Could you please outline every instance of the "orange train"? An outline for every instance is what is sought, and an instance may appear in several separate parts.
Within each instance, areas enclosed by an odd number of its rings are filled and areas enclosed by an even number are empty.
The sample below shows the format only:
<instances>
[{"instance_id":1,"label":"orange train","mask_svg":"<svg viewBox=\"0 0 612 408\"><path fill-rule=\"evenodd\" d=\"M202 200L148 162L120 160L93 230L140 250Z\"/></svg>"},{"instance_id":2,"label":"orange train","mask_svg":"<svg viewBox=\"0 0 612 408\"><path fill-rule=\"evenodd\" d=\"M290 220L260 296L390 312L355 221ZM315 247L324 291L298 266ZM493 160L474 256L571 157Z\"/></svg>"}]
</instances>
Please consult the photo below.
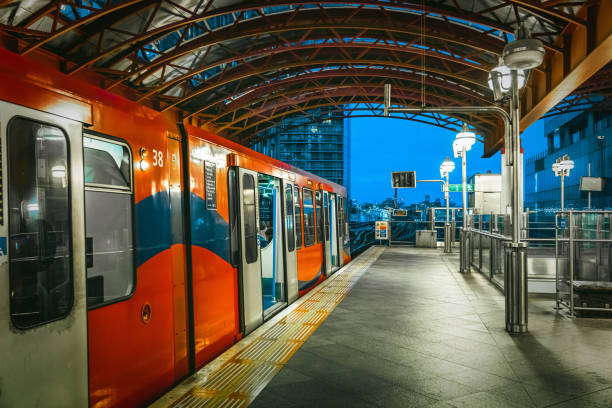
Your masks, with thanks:
<instances>
[{"instance_id":1,"label":"orange train","mask_svg":"<svg viewBox=\"0 0 612 408\"><path fill-rule=\"evenodd\" d=\"M345 188L185 123L180 123L169 113L160 113L85 82L62 74L44 64L0 48L0 187L0 320L6 323L0 326L0 406L62 406L129 407L146 405L350 261Z\"/></svg>"}]
</instances>

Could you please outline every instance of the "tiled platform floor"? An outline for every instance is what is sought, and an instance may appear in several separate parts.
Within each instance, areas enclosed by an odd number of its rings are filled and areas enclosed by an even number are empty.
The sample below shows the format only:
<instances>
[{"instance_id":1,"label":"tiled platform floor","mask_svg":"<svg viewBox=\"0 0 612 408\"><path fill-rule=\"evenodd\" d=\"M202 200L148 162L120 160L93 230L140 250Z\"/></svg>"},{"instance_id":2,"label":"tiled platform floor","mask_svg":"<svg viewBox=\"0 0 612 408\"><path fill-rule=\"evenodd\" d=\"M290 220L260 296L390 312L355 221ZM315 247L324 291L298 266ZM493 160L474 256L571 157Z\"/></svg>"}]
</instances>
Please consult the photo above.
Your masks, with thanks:
<instances>
[{"instance_id":1,"label":"tiled platform floor","mask_svg":"<svg viewBox=\"0 0 612 408\"><path fill-rule=\"evenodd\" d=\"M504 330L504 297L485 278L475 272L466 276L458 273L458 255L445 255L438 250L391 248L386 250L361 278L348 295L264 389L251 407L470 407L612 407L612 320L588 319L571 319L555 314L552 299L530 298L529 321L530 334L510 337Z\"/></svg>"}]
</instances>

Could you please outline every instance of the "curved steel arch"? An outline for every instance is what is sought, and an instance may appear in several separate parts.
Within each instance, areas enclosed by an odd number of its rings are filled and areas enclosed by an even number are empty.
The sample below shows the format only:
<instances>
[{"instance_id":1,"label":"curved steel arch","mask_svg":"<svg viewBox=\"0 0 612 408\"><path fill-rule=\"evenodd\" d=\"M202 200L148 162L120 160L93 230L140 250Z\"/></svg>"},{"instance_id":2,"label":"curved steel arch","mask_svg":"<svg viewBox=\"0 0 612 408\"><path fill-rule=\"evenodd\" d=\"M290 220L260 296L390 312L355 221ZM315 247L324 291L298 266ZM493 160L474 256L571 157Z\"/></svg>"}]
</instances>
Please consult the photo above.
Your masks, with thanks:
<instances>
[{"instance_id":1,"label":"curved steel arch","mask_svg":"<svg viewBox=\"0 0 612 408\"><path fill-rule=\"evenodd\" d=\"M346 42L329 42L321 43L313 42L313 38L308 37L303 44L290 43L270 45L254 50L235 54L198 67L184 74L149 88L137 101L141 101L172 87L181 82L187 81L193 77L215 67L221 66L253 58L260 58L268 56L305 50L331 48L337 49L339 53L344 49L359 49L365 52L370 49L383 50L393 53L407 53L437 59L454 63L485 72L489 71L494 65L478 56L474 56L469 59L461 58L457 55L452 55L448 52L433 48L426 50L414 46L418 38L406 46L398 46L394 44L390 44L386 41L379 43L353 42L354 38ZM133 82L138 83L148 76L153 74L156 70L149 70ZM333 40L328 37L317 37L322 40Z\"/></svg>"},{"instance_id":2,"label":"curved steel arch","mask_svg":"<svg viewBox=\"0 0 612 408\"><path fill-rule=\"evenodd\" d=\"M277 106L277 109L266 115L260 115L264 118L251 123L245 123L240 126L240 130L228 134L231 138L252 128L266 123L272 120L299 112L303 112L317 108L331 106L336 106L361 103L378 105L382 107L383 103L383 91L372 95L365 95L358 92L337 93L334 97L317 95L310 98L306 98L298 104L292 101L288 102L284 105ZM492 124L484 122L482 117L472 117L471 120L474 126L485 133L492 132ZM327 100L327 102L321 103L315 103L322 100ZM418 102L418 97L412 99ZM308 104L314 101L313 105ZM404 95L407 100L408 95ZM279 109L280 108L289 108L287 109Z\"/></svg>"},{"instance_id":3,"label":"curved steel arch","mask_svg":"<svg viewBox=\"0 0 612 408\"><path fill-rule=\"evenodd\" d=\"M518 4L526 8L529 13L522 13L515 8L515 14L519 17L526 14L548 19L552 17L579 25L584 25L583 21L569 14L557 11L553 7L533 7L535 3L523 1L503 1L495 6L475 11L471 9L461 9L455 2L455 7L445 6L440 2L436 3L429 1L422 3L414 1L390 1L375 0L358 2L363 5L378 6L383 9L388 8L407 10L423 10L427 13L450 17L485 26L508 33L512 33L516 27L499 22L499 18L494 13L497 9L509 7ZM249 0L223 7L209 10L208 6L213 5L213 1L208 2L207 7L201 13L193 15L180 21L175 21L135 35L128 39L99 52L93 57L77 66L73 71L82 69L105 57L131 46L136 47L146 45L147 40L157 39L161 37L175 32L189 26L216 17L236 13L240 16L249 11L272 7L295 5L299 7L308 4L334 4L334 1L295 1L291 2L274 0ZM88 40L97 35L102 37L104 29L82 40ZM560 24L557 34L563 29ZM489 13L488 17L482 16Z\"/></svg>"},{"instance_id":4,"label":"curved steel arch","mask_svg":"<svg viewBox=\"0 0 612 408\"><path fill-rule=\"evenodd\" d=\"M374 83L368 83L364 82L358 83L351 81L344 82L339 84L317 83L313 83L306 81L301 83L302 86L281 92L266 94L265 96L233 106L231 108L221 112L207 120L206 123L215 123L221 131L226 127L223 119L231 115L233 123L240 121L236 117L243 118L246 116L257 116L275 107L274 103L277 101L294 97L300 102L299 97L310 95L317 92L323 93L323 97L334 97L339 90L351 90L355 95L366 90L372 90L368 94L380 95L380 90L384 88L385 81ZM413 83L409 86L402 85L401 81L397 81L394 88L400 91L394 98L403 104L407 104L408 99L412 102L421 102L420 97L421 89ZM473 104L471 99L465 98L460 99L453 94L430 93L428 101L431 103L436 103L442 106L467 106ZM409 99L404 98L406 93L416 96Z\"/></svg>"},{"instance_id":5,"label":"curved steel arch","mask_svg":"<svg viewBox=\"0 0 612 408\"><path fill-rule=\"evenodd\" d=\"M384 88L378 84L374 84L357 86L353 84L338 86L332 87L323 85L321 86L314 86L273 96L273 98L267 98L261 101L261 104L250 109L237 117L233 117L228 123L222 120L225 116L229 115L236 116L237 110L225 113L221 116L213 118L220 131L252 117L265 116L265 113L271 110L275 110L279 107L294 105L316 99L328 99L340 96L361 95L380 97ZM420 102L420 89L412 87L396 87L397 92L394 98L406 105L407 101L414 102ZM469 106L469 101L455 99L457 98L441 95L430 96L431 102L435 102L439 106Z\"/></svg>"},{"instance_id":6,"label":"curved steel arch","mask_svg":"<svg viewBox=\"0 0 612 408\"><path fill-rule=\"evenodd\" d=\"M204 86L197 89L185 96L171 102L161 109L164 111L184 103L198 96L208 92L223 85L242 79L289 68L305 68L313 70L317 67L333 65L362 65L392 67L407 69L414 71L419 71L421 67L417 64L394 61L355 59L335 59L329 58L327 59L304 62L285 62L281 61L274 65L258 69L248 66L232 70L232 74L228 76L218 75L217 83L210 81ZM455 80L467 86L471 86L485 92L489 92L486 83L486 74L479 77L469 77L465 75L450 74L443 70L430 67L427 71L444 77L451 77ZM198 109L187 115L188 117L198 113L202 110Z\"/></svg>"},{"instance_id":7,"label":"curved steel arch","mask_svg":"<svg viewBox=\"0 0 612 408\"><path fill-rule=\"evenodd\" d=\"M225 115L234 110L256 103L260 99L265 99L269 95L274 95L298 89L306 88L309 83L320 83L324 86L332 88L338 84L331 81L340 79L342 84L352 79L353 86L358 87L362 85L370 86L374 85L383 86L385 82L391 81L398 86L403 83L420 84L421 75L407 73L394 70L355 68L339 69L305 73L288 79L273 81L269 83L251 88L251 91L227 103L228 95L221 95L201 108L204 112L219 105L226 105L217 110L218 115ZM454 83L446 82L439 78L427 78L427 87L430 92L434 88L438 88L472 100L477 100L484 104L490 102L483 94L479 94ZM373 78L379 82L372 82Z\"/></svg>"}]
</instances>

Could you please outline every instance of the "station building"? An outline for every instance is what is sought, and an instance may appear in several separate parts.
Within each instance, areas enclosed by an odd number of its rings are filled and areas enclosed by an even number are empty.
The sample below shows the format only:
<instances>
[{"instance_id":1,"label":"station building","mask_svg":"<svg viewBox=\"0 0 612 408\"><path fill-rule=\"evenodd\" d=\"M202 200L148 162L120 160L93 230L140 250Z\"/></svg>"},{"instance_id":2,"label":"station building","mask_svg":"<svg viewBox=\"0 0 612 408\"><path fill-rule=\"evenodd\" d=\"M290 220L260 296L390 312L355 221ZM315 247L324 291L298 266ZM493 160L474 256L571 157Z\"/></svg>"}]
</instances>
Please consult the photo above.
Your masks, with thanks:
<instances>
[{"instance_id":1,"label":"station building","mask_svg":"<svg viewBox=\"0 0 612 408\"><path fill-rule=\"evenodd\" d=\"M580 181L582 176L588 176L589 162L591 166L591 177L608 177L612 172L612 111L603 111L589 110L581 112L565 114L546 119L544 126L544 134L547 139L547 149L526 159L524 168L525 174L525 208L536 209L559 208L561 199L560 190L560 180L552 170L552 165L558 158L567 154L575 162L575 167L565 179L565 207L579 209L588 207L588 193L580 190ZM605 183L603 192L592 192L592 208L608 208L612 206L612 185Z\"/></svg>"},{"instance_id":2,"label":"station building","mask_svg":"<svg viewBox=\"0 0 612 408\"><path fill-rule=\"evenodd\" d=\"M264 133L249 146L254 150L269 156L275 158L344 186L350 198L350 144L351 134L350 119L345 119L343 112L339 112L336 107L322 107L309 112L311 116L294 115L284 119L277 125L263 132Z\"/></svg>"}]
</instances>

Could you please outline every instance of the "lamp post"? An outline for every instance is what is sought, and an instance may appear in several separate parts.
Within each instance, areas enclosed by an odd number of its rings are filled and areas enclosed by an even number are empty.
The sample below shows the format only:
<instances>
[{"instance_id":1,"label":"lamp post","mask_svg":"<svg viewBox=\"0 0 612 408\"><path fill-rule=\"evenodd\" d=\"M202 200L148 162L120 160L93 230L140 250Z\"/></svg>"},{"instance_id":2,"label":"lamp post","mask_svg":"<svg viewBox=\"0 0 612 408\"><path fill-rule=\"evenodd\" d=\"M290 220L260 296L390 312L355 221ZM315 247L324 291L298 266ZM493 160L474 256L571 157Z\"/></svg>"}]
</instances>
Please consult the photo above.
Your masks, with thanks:
<instances>
[{"instance_id":1,"label":"lamp post","mask_svg":"<svg viewBox=\"0 0 612 408\"><path fill-rule=\"evenodd\" d=\"M461 246L460 251L460 273L469 273L470 269L468 259L469 246L467 241L468 237L468 230L467 226L468 222L467 211L467 197L466 162L466 154L471 148L476 141L475 134L469 130L469 126L464 122L461 132L458 133L453 144L454 158L461 157L462 159L462 185L463 207L463 217L462 238L460 241Z\"/></svg>"},{"instance_id":2,"label":"lamp post","mask_svg":"<svg viewBox=\"0 0 612 408\"><path fill-rule=\"evenodd\" d=\"M449 215L450 215L449 200L449 174L453 171L455 167L455 163L447 157L445 161L440 165L440 174L442 178L446 180L444 185L444 189L446 206L446 219L444 233L444 253L452 253L452 243L451 234L452 232Z\"/></svg>"},{"instance_id":3,"label":"lamp post","mask_svg":"<svg viewBox=\"0 0 612 408\"><path fill-rule=\"evenodd\" d=\"M520 158L520 137L519 133L520 109L519 90L526 81L529 70L541 65L545 54L541 40L531 38L529 30L525 24L521 23L515 33L515 40L507 44L504 48L499 67L495 68L490 72L489 80L496 102L505 98L504 93L509 93L510 104L511 134L507 141L506 165L512 165L512 180L510 188L512 195L512 211L511 215L512 231L512 241L506 245L505 260L505 280L504 287L506 303L506 330L511 333L522 333L527 332L528 317L527 288L527 243L520 239L521 206L522 207L520 192L522 188L522 162Z\"/></svg>"},{"instance_id":4,"label":"lamp post","mask_svg":"<svg viewBox=\"0 0 612 408\"><path fill-rule=\"evenodd\" d=\"M552 164L552 169L556 176L561 178L561 210L564 211L564 178L570 175L570 170L574 168L574 163L567 154L563 156L558 158L555 163Z\"/></svg>"}]
</instances>

